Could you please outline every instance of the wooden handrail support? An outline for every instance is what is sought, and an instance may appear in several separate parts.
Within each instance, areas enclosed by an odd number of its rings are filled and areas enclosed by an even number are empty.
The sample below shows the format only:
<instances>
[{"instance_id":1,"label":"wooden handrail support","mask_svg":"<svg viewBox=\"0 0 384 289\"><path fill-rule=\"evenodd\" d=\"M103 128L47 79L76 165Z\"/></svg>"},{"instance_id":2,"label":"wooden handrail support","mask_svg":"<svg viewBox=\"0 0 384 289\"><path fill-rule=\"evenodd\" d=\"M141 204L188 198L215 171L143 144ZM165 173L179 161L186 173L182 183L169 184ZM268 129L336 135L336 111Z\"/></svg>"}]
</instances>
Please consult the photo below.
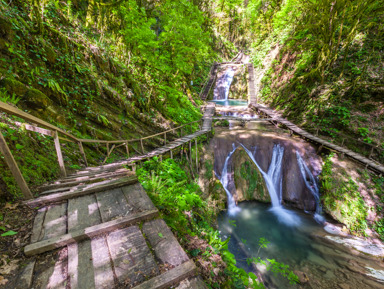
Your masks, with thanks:
<instances>
[{"instance_id":1,"label":"wooden handrail support","mask_svg":"<svg viewBox=\"0 0 384 289\"><path fill-rule=\"evenodd\" d=\"M24 177L23 177L17 164L15 161L13 156L1 132L0 133L0 151L3 155L7 164L11 171L11 172L15 179L22 192L25 199L29 199L33 198L33 196L28 186L25 181Z\"/></svg>"}]
</instances>

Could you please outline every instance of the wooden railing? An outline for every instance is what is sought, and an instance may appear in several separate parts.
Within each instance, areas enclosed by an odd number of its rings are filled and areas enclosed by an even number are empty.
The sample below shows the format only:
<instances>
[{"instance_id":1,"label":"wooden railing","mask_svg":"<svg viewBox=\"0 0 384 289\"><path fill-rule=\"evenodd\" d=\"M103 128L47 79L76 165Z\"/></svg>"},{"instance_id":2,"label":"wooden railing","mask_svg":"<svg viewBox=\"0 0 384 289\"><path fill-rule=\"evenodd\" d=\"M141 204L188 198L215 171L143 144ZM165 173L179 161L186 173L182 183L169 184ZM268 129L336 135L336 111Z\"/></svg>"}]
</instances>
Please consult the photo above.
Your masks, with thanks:
<instances>
[{"instance_id":1,"label":"wooden railing","mask_svg":"<svg viewBox=\"0 0 384 289\"><path fill-rule=\"evenodd\" d=\"M102 164L104 164L115 149L124 146L126 150L127 158L130 158L129 144L137 154L145 154L144 142L152 138L162 136L165 146L170 139L170 137L182 137L184 133L192 133L194 129L195 124L199 124L199 131L201 128L203 119L186 124L152 135L141 138L128 140L106 140L84 139L80 139L65 131L51 124L18 109L6 103L0 101L0 110L10 115L19 117L34 124L30 124L15 122L16 126L22 126L27 130L42 134L53 138L54 142L61 175L63 177L67 177L63 156L61 149L60 140L70 142L77 143L81 154L86 166L88 166L86 155L84 149L83 144L93 144L91 143L105 144L107 149L107 154ZM4 156L4 158L24 196L27 199L34 198L24 179L17 164L14 159L12 154L1 132L0 133L0 151ZM136 149L131 145L136 142L138 142L140 146L140 150ZM40 126L45 128L38 127Z\"/></svg>"}]
</instances>

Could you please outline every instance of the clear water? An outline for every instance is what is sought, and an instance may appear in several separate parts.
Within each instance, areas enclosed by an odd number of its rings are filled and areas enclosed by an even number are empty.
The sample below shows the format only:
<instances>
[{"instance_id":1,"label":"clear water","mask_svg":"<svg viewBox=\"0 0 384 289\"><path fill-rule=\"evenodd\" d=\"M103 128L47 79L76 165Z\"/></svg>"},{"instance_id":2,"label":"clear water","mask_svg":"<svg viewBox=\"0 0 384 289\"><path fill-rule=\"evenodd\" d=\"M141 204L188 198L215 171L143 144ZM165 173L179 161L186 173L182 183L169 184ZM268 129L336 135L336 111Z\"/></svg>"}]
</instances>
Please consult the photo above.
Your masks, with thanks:
<instances>
[{"instance_id":1,"label":"clear water","mask_svg":"<svg viewBox=\"0 0 384 289\"><path fill-rule=\"evenodd\" d=\"M300 285L290 285L286 279L280 276L276 276L269 272L262 273L265 281L268 288L377 288L384 288L383 284L369 279L364 275L351 271L351 261L362 266L360 270L363 271L369 261L343 252L336 245L327 243L318 237L314 237L316 233L325 234L323 227L314 220L312 216L296 210L289 210L300 218L301 225L297 227L293 226L288 226L278 221L278 217L271 211L271 205L255 202L243 202L237 206L241 209L236 215L231 216L224 212L219 215L218 220L219 229L223 239L230 237L229 248L231 252L235 254L238 266L248 271L253 270L246 264L246 258L255 257L274 259L290 266L290 269L306 273L309 281ZM266 249L261 249L258 255L260 237L266 238L270 243ZM349 287L338 287L341 283L349 285ZM239 242L243 242L244 246L239 246ZM260 271L263 272L264 268L260 267ZM232 225L234 220L236 225Z\"/></svg>"},{"instance_id":2,"label":"clear water","mask_svg":"<svg viewBox=\"0 0 384 289\"><path fill-rule=\"evenodd\" d=\"M209 102L213 102L217 104L215 105L224 106L246 106L248 105L248 101L247 100L233 99L229 99L225 100L212 100Z\"/></svg>"}]
</instances>

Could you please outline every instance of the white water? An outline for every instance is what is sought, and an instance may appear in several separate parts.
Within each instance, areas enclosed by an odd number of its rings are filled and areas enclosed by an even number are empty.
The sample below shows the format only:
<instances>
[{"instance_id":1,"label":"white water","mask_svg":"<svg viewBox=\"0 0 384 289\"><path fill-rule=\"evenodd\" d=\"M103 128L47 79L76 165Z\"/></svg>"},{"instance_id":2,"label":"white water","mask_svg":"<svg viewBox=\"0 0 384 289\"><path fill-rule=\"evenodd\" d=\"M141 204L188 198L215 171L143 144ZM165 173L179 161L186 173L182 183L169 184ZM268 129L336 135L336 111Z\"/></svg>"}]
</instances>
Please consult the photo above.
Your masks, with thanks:
<instances>
[{"instance_id":1,"label":"white water","mask_svg":"<svg viewBox=\"0 0 384 289\"><path fill-rule=\"evenodd\" d=\"M233 216L241 210L237 207L234 199L228 188L229 180L228 167L228 163L231 157L236 150L235 144L233 144L233 149L228 155L225 161L222 172L220 180L226 192L228 201L228 211L229 215Z\"/></svg>"},{"instance_id":2,"label":"white water","mask_svg":"<svg viewBox=\"0 0 384 289\"><path fill-rule=\"evenodd\" d=\"M279 145L275 145L273 148L273 153L271 162L267 173L263 171L255 159L254 154L243 145L241 144L245 151L258 168L262 175L264 179L271 198L272 206L271 210L277 217L280 222L285 224L289 226L297 226L301 223L300 219L294 212L287 210L281 205L282 193L282 176L281 178L282 161L284 153L284 148Z\"/></svg>"},{"instance_id":3,"label":"white water","mask_svg":"<svg viewBox=\"0 0 384 289\"><path fill-rule=\"evenodd\" d=\"M228 100L229 91L235 72L232 68L228 68L226 71L217 81L214 91L213 99L215 100L226 101Z\"/></svg>"},{"instance_id":4,"label":"white water","mask_svg":"<svg viewBox=\"0 0 384 289\"><path fill-rule=\"evenodd\" d=\"M326 221L322 215L322 208L320 203L320 199L319 190L316 179L315 178L311 172L302 158L298 151L296 151L296 153L297 159L301 174L304 180L306 186L309 190L313 196L316 202L316 209L314 217L317 222L321 224L322 224Z\"/></svg>"}]
</instances>

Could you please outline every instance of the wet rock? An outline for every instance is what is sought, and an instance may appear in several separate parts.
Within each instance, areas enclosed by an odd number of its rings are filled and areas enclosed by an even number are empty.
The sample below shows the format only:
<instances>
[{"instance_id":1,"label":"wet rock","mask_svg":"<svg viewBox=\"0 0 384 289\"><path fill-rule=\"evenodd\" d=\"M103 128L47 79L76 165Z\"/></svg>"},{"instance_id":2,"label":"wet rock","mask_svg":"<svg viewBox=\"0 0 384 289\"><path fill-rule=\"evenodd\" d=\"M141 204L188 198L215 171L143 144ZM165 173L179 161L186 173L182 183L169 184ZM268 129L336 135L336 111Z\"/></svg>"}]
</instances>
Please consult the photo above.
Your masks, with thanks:
<instances>
[{"instance_id":1,"label":"wet rock","mask_svg":"<svg viewBox=\"0 0 384 289\"><path fill-rule=\"evenodd\" d=\"M338 285L340 289L351 289L351 288L348 284L344 283L342 283Z\"/></svg>"},{"instance_id":2,"label":"wet rock","mask_svg":"<svg viewBox=\"0 0 384 289\"><path fill-rule=\"evenodd\" d=\"M307 274L301 271L294 271L294 275L295 274L298 276L299 280L300 283L303 284L308 282L309 280L309 278Z\"/></svg>"}]
</instances>

